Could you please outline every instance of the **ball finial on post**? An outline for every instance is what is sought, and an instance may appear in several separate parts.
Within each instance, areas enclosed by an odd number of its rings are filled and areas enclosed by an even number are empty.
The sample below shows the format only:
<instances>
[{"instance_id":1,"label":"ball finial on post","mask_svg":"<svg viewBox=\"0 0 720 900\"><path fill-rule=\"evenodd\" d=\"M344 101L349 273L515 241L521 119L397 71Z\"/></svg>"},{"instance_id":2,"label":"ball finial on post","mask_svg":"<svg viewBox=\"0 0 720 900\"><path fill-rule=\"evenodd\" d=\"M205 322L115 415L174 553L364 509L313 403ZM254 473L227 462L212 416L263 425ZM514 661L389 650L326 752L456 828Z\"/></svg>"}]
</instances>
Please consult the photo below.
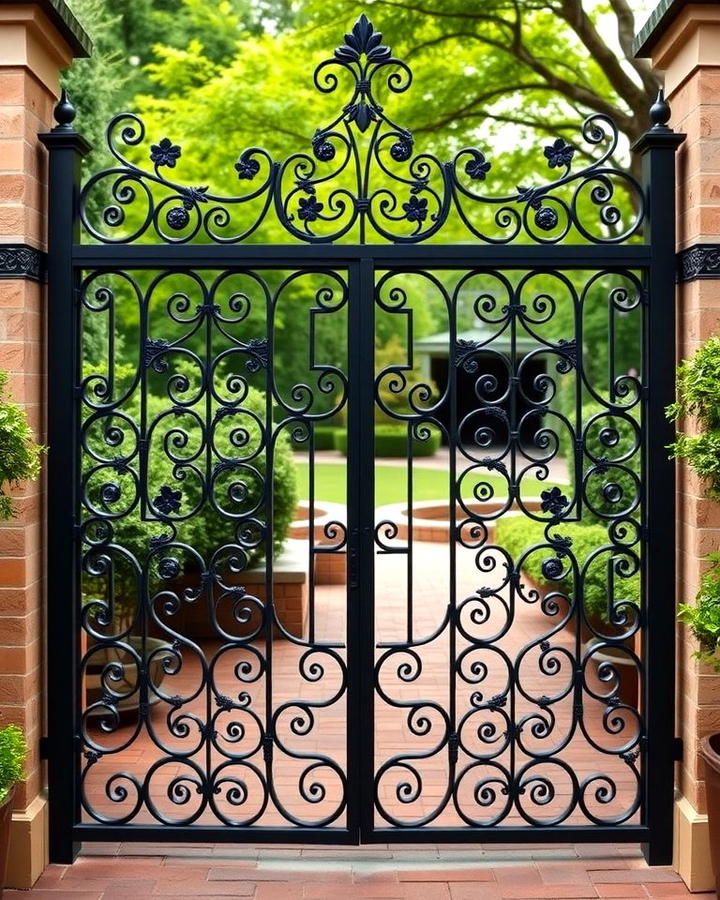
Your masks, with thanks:
<instances>
[{"instance_id":1,"label":"ball finial on post","mask_svg":"<svg viewBox=\"0 0 720 900\"><path fill-rule=\"evenodd\" d=\"M57 123L56 129L68 130L72 130L72 123L76 116L76 109L69 100L66 89L63 87L60 99L56 105L54 111L54 117Z\"/></svg>"},{"instance_id":2,"label":"ball finial on post","mask_svg":"<svg viewBox=\"0 0 720 900\"><path fill-rule=\"evenodd\" d=\"M656 99L650 108L649 114L653 129L666 129L671 115L671 110L669 105L664 96L664 90L660 88Z\"/></svg>"}]
</instances>

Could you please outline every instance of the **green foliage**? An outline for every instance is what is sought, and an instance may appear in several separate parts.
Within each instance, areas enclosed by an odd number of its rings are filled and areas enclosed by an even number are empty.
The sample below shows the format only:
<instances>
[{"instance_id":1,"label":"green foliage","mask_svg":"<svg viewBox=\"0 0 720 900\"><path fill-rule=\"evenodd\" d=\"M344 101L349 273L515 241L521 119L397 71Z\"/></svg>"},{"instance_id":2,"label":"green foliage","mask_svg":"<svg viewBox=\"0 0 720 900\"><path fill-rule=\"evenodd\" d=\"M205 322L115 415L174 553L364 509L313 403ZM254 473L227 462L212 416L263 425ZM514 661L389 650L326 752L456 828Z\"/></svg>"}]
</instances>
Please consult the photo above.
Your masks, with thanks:
<instances>
[{"instance_id":1,"label":"green foliage","mask_svg":"<svg viewBox=\"0 0 720 900\"><path fill-rule=\"evenodd\" d=\"M585 436L581 475L598 466L597 460L606 460L610 463L605 471L599 470L590 475L586 481L583 515L588 520L605 520L635 509L641 492L641 456L638 431L633 424L632 414L628 413L629 419L619 415L614 415L598 403L592 402L582 406L582 420ZM568 468L572 488L577 491L575 466L570 454Z\"/></svg>"},{"instance_id":2,"label":"green foliage","mask_svg":"<svg viewBox=\"0 0 720 900\"><path fill-rule=\"evenodd\" d=\"M522 563L522 571L539 587L561 592L572 599L575 589L574 580L567 556L560 557L563 567L563 577L558 581L547 577L542 570L543 561L555 556L555 550L548 544L543 524L520 515L500 517L496 526L496 544L509 553L516 565L523 555L536 545L545 545L539 549L528 554ZM615 549L600 554L588 564L584 578L583 602L585 614L589 620L607 622L609 586L608 564ZM572 540L571 550L581 571L587 560L601 548L609 546L607 527L593 523L563 523L551 528L551 535L559 534ZM620 565L615 567L614 590L614 605L627 601L638 605L640 597L640 577L638 572L623 578L623 565L628 559L618 554Z\"/></svg>"},{"instance_id":3,"label":"green foliage","mask_svg":"<svg viewBox=\"0 0 720 900\"><path fill-rule=\"evenodd\" d=\"M22 730L14 725L8 725L0 729L0 803L4 800L7 794L14 784L23 779L24 775L24 765L28 750L27 744Z\"/></svg>"},{"instance_id":4,"label":"green foliage","mask_svg":"<svg viewBox=\"0 0 720 900\"><path fill-rule=\"evenodd\" d=\"M717 652L720 640L720 553L712 553L708 557L712 567L703 575L694 606L683 603L679 608L678 619L689 627L693 635L699 642L701 648L693 655L704 662L713 666L716 671L720 672L720 657Z\"/></svg>"},{"instance_id":5,"label":"green foliage","mask_svg":"<svg viewBox=\"0 0 720 900\"><path fill-rule=\"evenodd\" d=\"M221 548L237 541L244 545L248 531L259 540L258 529L247 523L251 520L265 521L267 463L260 423L265 421L265 398L259 391L250 388L237 413L226 417L215 427L213 445L228 466L216 472L213 482L214 504L206 495L194 464L202 453L203 439L201 426L192 407L176 412L169 411L167 398L148 394L146 403L149 437L147 499L157 509L157 499L165 495L175 504L167 517L177 529L176 540L191 547L209 564L218 552L220 560L242 555L235 551L222 552ZM288 435L283 431L275 438L272 475L273 509L273 554L280 553L297 507L296 474ZM136 504L131 510L113 520L113 542L144 564L151 551L151 538L169 534L168 522L157 521L155 513L144 517ZM126 608L134 608L137 589L137 573L133 563L121 552L115 556L116 599ZM88 481L88 498L98 509L103 506L102 493L107 477L104 472L102 478ZM266 553L263 539L246 551L241 568L248 568L260 563ZM122 513L122 494L134 495L131 475L118 476L121 500L108 506L108 512ZM84 586L86 595L104 595L104 580L87 577ZM167 445L188 463L176 467L163 448ZM137 422L138 413L135 400L122 411ZM102 445L100 433L92 432L89 441L97 453ZM190 571L198 565L194 555L188 554L183 567ZM182 554L174 550L172 555L177 558Z\"/></svg>"},{"instance_id":6,"label":"green foliage","mask_svg":"<svg viewBox=\"0 0 720 900\"><path fill-rule=\"evenodd\" d=\"M375 457L380 458L386 457L395 458L402 458L407 456L408 450L408 429L406 425L398 424L375 424ZM413 429L412 453L414 457L420 457L433 456L440 446L440 434L438 430L425 425L421 423ZM336 429L335 434L335 448L347 457L348 438L346 429Z\"/></svg>"},{"instance_id":7,"label":"green foliage","mask_svg":"<svg viewBox=\"0 0 720 900\"><path fill-rule=\"evenodd\" d=\"M7 493L8 487L20 481L37 477L40 470L40 457L46 448L35 443L33 433L28 423L24 409L19 405L7 399L5 395L7 384L7 374L0 371L0 520L12 518L14 514L12 497Z\"/></svg>"},{"instance_id":8,"label":"green foliage","mask_svg":"<svg viewBox=\"0 0 720 900\"><path fill-rule=\"evenodd\" d=\"M699 476L707 481L707 495L715 499L720 499L720 335L707 340L696 352L690 360L683 361L677 368L677 401L666 410L669 418L676 422L686 417L694 417L699 427L697 434L689 434L682 431L678 432L676 442L669 447L675 458L684 459Z\"/></svg>"},{"instance_id":9,"label":"green foliage","mask_svg":"<svg viewBox=\"0 0 720 900\"><path fill-rule=\"evenodd\" d=\"M62 81L77 112L76 126L93 145L94 151L86 163L98 170L109 161L104 149L104 130L111 117L121 111L129 97L127 92L129 68L120 37L121 15L116 3L109 4L102 0L70 0L71 9L93 42L92 55L86 59L76 59L68 70L63 74Z\"/></svg>"}]
</instances>

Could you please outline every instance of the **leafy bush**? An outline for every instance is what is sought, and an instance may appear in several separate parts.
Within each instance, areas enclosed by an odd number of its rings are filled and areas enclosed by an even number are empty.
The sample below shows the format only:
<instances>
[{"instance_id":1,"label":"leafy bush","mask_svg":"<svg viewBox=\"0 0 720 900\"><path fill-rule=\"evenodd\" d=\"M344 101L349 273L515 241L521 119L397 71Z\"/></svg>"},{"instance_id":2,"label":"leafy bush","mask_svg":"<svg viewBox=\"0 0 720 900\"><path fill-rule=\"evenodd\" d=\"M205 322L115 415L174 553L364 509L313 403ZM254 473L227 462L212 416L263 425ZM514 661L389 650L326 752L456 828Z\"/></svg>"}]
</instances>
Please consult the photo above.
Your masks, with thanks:
<instances>
[{"instance_id":1,"label":"leafy bush","mask_svg":"<svg viewBox=\"0 0 720 900\"><path fill-rule=\"evenodd\" d=\"M27 422L25 410L19 405L4 398L7 382L7 374L0 371L0 520L13 518L14 512L12 497L6 493L7 487L22 480L36 478L40 469L40 457L46 448L35 443L33 433Z\"/></svg>"},{"instance_id":2,"label":"leafy bush","mask_svg":"<svg viewBox=\"0 0 720 900\"><path fill-rule=\"evenodd\" d=\"M640 488L641 457L636 430L631 422L622 416L612 414L599 404L595 402L582 405L582 422L585 429L585 451L582 464L583 474L592 469L597 469L588 479L586 485L586 502L583 515L593 521L604 521L635 509L640 498ZM575 470L571 453L568 466L570 480L575 489ZM608 459L609 464L604 472L594 460ZM601 413L605 413L592 424L588 426L592 419ZM630 457L624 461L620 461L627 453Z\"/></svg>"},{"instance_id":3,"label":"leafy bush","mask_svg":"<svg viewBox=\"0 0 720 900\"><path fill-rule=\"evenodd\" d=\"M515 563L529 550L536 545L546 545L525 558L521 571L538 586L560 591L569 597L573 596L574 586L572 574L559 580L547 576L552 572L552 566L542 566L548 559L559 558L564 570L568 569L568 556L561 557L547 544L543 524L529 519L524 516L506 516L499 519L496 526L496 544L509 553ZM551 529L551 536L557 534L571 539L570 551L581 569L590 555L609 544L606 526L596 523L561 523ZM607 552L600 555L589 564L585 575L583 603L587 618L607 622L608 592L608 579L607 564L611 554ZM640 594L640 577L638 572L626 578L616 572L615 583L615 605L622 600L639 604ZM621 560L630 562L628 558L620 556Z\"/></svg>"},{"instance_id":4,"label":"leafy bush","mask_svg":"<svg viewBox=\"0 0 720 900\"><path fill-rule=\"evenodd\" d=\"M690 627L692 634L699 642L700 648L694 655L699 659L713 666L720 673L720 658L717 654L720 638L720 553L712 553L708 558L711 563L711 567L702 578L695 605L681 604L678 614L678 619Z\"/></svg>"},{"instance_id":5,"label":"leafy bush","mask_svg":"<svg viewBox=\"0 0 720 900\"><path fill-rule=\"evenodd\" d=\"M14 725L8 725L0 729L0 802L2 802L15 783L23 779L24 775L24 765L28 750L25 738L20 728Z\"/></svg>"},{"instance_id":6,"label":"leafy bush","mask_svg":"<svg viewBox=\"0 0 720 900\"><path fill-rule=\"evenodd\" d=\"M404 458L407 454L407 426L400 424L375 424L375 457L383 457ZM413 438L413 453L414 457L433 456L440 446L440 432L436 429L430 429L425 437L426 427L421 423L417 430L423 435L421 439L415 434ZM335 433L335 448L347 457L348 441L346 429L337 429Z\"/></svg>"},{"instance_id":7,"label":"leafy bush","mask_svg":"<svg viewBox=\"0 0 720 900\"><path fill-rule=\"evenodd\" d=\"M702 478L708 480L706 494L715 499L720 499L720 335L709 339L699 348L691 359L683 361L677 368L677 401L666 410L669 418L674 421L691 416L697 419L699 433L692 435L682 432L678 432L676 442L669 448L676 458L685 459L694 471Z\"/></svg>"},{"instance_id":8,"label":"leafy bush","mask_svg":"<svg viewBox=\"0 0 720 900\"><path fill-rule=\"evenodd\" d=\"M256 566L265 556L265 544L252 520L265 521L264 502L266 457L260 423L265 421L265 397L256 390L250 388L237 413L223 417L215 427L213 446L225 461L214 468L214 504L205 496L201 480L193 471L203 447L202 427L193 413L194 408L171 408L168 399L152 395L147 395L147 423L156 423L149 438L147 493L149 522L141 517L139 504L113 521L113 542L131 553L142 564L150 552L152 539L170 533L169 522L177 528L176 541L189 545L208 562L221 547L238 542L247 548L240 568ZM284 431L275 438L273 463L273 552L277 555L284 543L297 506L296 474L288 435ZM104 468L99 479L88 482L88 499L97 508L105 507L108 514L123 512L123 490L131 497L134 492L132 474L126 473L116 478L121 493L117 499L111 490L109 502L102 500L108 472ZM116 599L135 604L136 576L130 564L115 560ZM93 432L88 442L97 452L109 452L97 432ZM86 593L104 593L103 586L90 576L84 585ZM166 444L189 465L176 467L163 450ZM137 414L130 408L123 411L137 422ZM165 515L168 520L154 520L157 514ZM134 397L128 408L139 402ZM178 557L179 551L173 550L172 557Z\"/></svg>"},{"instance_id":9,"label":"leafy bush","mask_svg":"<svg viewBox=\"0 0 720 900\"><path fill-rule=\"evenodd\" d=\"M314 445L316 451L323 450L334 449L335 445L335 435L336 429L334 426L322 425L314 425ZM310 446L310 439L303 441L298 441L292 440L292 446L294 450L302 452L309 452Z\"/></svg>"}]
</instances>

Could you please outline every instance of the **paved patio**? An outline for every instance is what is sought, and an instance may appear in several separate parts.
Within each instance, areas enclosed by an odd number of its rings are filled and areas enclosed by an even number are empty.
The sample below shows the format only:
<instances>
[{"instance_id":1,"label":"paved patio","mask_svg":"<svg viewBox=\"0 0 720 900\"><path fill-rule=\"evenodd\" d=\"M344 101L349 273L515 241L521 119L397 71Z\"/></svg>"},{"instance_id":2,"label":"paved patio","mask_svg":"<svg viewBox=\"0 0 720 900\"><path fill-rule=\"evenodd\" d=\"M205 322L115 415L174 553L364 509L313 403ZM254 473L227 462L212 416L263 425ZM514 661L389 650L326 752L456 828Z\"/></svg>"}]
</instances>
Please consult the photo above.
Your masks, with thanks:
<instances>
[{"instance_id":1,"label":"paved patio","mask_svg":"<svg viewBox=\"0 0 720 900\"><path fill-rule=\"evenodd\" d=\"M634 806L640 761L633 750L638 727L634 713L583 693L583 728L574 723L573 693L568 693L577 638L567 629L553 636L554 620L533 603L518 599L511 627L507 628L506 595L491 598L486 618L478 596L461 617L465 628L477 636L501 635L490 647L474 647L457 632L453 651L447 629L416 649L421 671L405 648L394 651L377 671L386 700L376 693L376 769L398 754L421 754L408 760L422 779L422 790L411 791L415 776L401 761L379 779L377 825L387 825L387 815L403 826L425 818L434 826L525 825L523 810L538 824L590 824L570 778L588 782L582 793L586 808L602 822L638 822ZM216 691L238 704L232 709L217 709L218 703L202 686L201 652L209 660L221 642L182 646L183 667L166 677L161 690L184 701L178 709L163 701L152 708L152 736L129 720L110 735L92 729L96 745L109 750L87 767L84 788L92 809L112 820L131 813L138 793L127 775L150 780L154 812L142 804L133 819L136 824L191 819L201 803L190 762L212 775L220 790L196 821L200 824L254 824L273 826L289 824L282 808L308 826L328 816L330 824L344 826L341 781L329 766L316 767L311 779L322 786L324 796L301 789L308 754L329 758L345 771L346 707L340 667L331 655L283 641L273 641L272 709L286 708L275 720L276 737L288 751L276 746L272 771L278 799L262 811L263 787L247 761L263 770L260 724L266 713L266 679L257 662L267 648L229 647L213 667ZM416 543L412 576L415 593L413 625L416 638L434 634L447 609L449 552L444 544ZM405 641L407 625L405 557L377 555L376 641ZM458 805L471 821L463 821L448 791L448 754L442 715L450 704L450 657L458 659L467 650L454 690L461 739L458 772L469 766L467 776L458 780ZM324 585L317 588L317 639L345 641L345 585ZM472 597L480 586L501 583L503 572L476 569L474 549L457 552L458 598ZM499 764L515 772L530 762L533 768L526 792L509 805ZM508 665L520 659L525 647L529 648L517 665L522 689L507 690ZM215 745L205 742L199 726L214 714ZM587 677L599 696L611 696L612 684L602 684L593 671ZM245 780L248 797L233 803L233 777ZM522 734L507 740L508 719L526 720ZM486 779L487 795L478 795L476 784ZM180 756L166 757L155 741ZM252 699L243 705L238 699L244 692ZM319 678L313 664L325 667Z\"/></svg>"},{"instance_id":2,"label":"paved patio","mask_svg":"<svg viewBox=\"0 0 720 900\"><path fill-rule=\"evenodd\" d=\"M106 844L88 847L72 867L50 866L31 892L5 891L6 900L61 900L124 900L171 896L176 900L204 900L208 898L247 898L251 900L330 900L364 898L375 900L505 900L527 898L556 900L596 898L677 900L691 897L709 900L714 894L691 894L669 867L647 868L638 848L602 845L501 847L428 845L421 848L384 845L364 849L303 848L291 847L253 848L218 845L155 848L150 846Z\"/></svg>"}]
</instances>

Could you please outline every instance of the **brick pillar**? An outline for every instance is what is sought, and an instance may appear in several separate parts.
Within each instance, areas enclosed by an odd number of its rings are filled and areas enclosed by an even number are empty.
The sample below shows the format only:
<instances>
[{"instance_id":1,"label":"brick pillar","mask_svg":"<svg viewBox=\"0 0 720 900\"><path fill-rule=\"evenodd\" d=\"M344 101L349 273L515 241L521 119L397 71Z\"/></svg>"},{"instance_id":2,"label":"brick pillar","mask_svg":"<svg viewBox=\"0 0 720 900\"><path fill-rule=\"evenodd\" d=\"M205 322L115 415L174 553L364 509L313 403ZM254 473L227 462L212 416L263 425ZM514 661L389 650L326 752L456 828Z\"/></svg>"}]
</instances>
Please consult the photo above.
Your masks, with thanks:
<instances>
[{"instance_id":1,"label":"brick pillar","mask_svg":"<svg viewBox=\"0 0 720 900\"><path fill-rule=\"evenodd\" d=\"M45 311L43 277L45 242L46 152L36 136L52 127L60 70L68 66L74 56L89 54L89 41L62 1L52 3L7 3L0 5L0 368L10 374L10 397L24 405L35 434L42 440L45 420L44 347ZM29 889L47 863L47 825L43 767L40 760L40 739L44 732L44 649L43 630L44 542L43 489L41 481L24 485L16 492L18 517L0 525L0 725L14 723L22 727L28 740L27 780L19 786L12 826L8 885Z\"/></svg>"},{"instance_id":2,"label":"brick pillar","mask_svg":"<svg viewBox=\"0 0 720 900\"><path fill-rule=\"evenodd\" d=\"M638 55L651 57L653 66L665 73L666 95L673 109L672 127L688 135L677 156L677 229L679 277L677 296L677 360L688 358L710 335L720 333L720 4L664 1L638 36ZM709 842L703 765L697 749L700 737L720 730L720 676L692 658L697 647L686 627L678 625L677 733L683 740L683 760L678 766L674 866L692 891L711 891L715 885L709 861ZM720 505L703 497L703 484L684 464L678 467L677 493L677 602L694 602L708 552L720 549Z\"/></svg>"}]
</instances>

